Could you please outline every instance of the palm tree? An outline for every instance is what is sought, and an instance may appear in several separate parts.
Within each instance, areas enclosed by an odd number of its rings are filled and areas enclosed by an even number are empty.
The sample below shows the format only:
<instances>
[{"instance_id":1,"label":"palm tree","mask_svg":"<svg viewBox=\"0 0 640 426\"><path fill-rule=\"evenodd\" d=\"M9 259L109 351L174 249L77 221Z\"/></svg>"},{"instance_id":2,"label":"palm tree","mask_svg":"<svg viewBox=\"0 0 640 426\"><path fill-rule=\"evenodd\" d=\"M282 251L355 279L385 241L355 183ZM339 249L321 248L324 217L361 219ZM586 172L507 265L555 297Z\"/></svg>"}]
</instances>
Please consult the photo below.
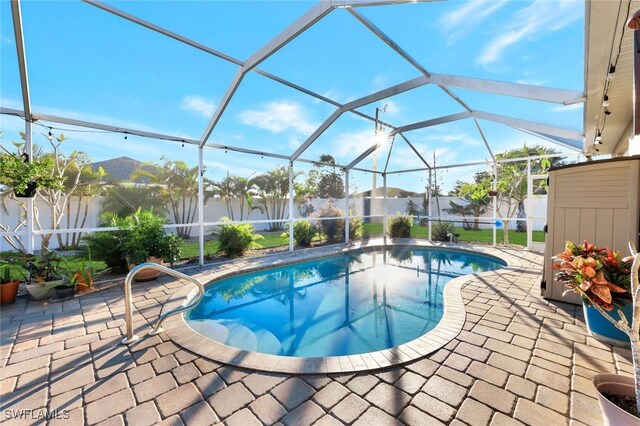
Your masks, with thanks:
<instances>
[{"instance_id":1,"label":"palm tree","mask_svg":"<svg viewBox=\"0 0 640 426\"><path fill-rule=\"evenodd\" d=\"M285 216L288 199L289 189L289 173L286 167L282 166L258 176L254 179L258 194L260 204L267 217L267 220L272 220L269 225L269 231L278 231L282 230L285 223L281 221Z\"/></svg>"},{"instance_id":2,"label":"palm tree","mask_svg":"<svg viewBox=\"0 0 640 426\"><path fill-rule=\"evenodd\" d=\"M184 161L176 160L169 160L163 156L164 163L162 165L152 162L143 164L129 177L132 181L142 178L147 179L149 185L159 188L161 194L167 201L174 223L179 224L193 223L197 209L198 181L198 168L188 166ZM179 227L176 231L179 237L188 238L191 232L191 227Z\"/></svg>"},{"instance_id":3,"label":"palm tree","mask_svg":"<svg viewBox=\"0 0 640 426\"><path fill-rule=\"evenodd\" d=\"M233 221L234 219L235 221L233 208L232 201L235 195L235 182L234 184L235 177L230 175L227 171L227 176L220 181L212 181L208 184L211 188L211 193L215 196L225 201L227 210L228 217Z\"/></svg>"},{"instance_id":4,"label":"palm tree","mask_svg":"<svg viewBox=\"0 0 640 426\"><path fill-rule=\"evenodd\" d=\"M242 221L244 218L245 204L247 207L247 219L249 218L249 214L254 210L263 210L258 206L254 206L253 199L257 192L255 186L255 178L250 177L246 178L238 176L232 176L232 193L234 197L240 201L240 220Z\"/></svg>"}]
</instances>

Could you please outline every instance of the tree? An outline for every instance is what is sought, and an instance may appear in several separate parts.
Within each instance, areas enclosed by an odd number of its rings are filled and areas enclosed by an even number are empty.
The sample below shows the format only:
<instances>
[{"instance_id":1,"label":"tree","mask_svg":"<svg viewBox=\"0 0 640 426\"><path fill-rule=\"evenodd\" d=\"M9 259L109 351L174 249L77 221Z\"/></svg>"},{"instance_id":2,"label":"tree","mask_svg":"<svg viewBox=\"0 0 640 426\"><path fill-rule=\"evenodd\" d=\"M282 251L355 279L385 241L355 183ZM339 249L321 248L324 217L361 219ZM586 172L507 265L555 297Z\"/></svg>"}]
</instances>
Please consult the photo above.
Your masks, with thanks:
<instances>
[{"instance_id":1,"label":"tree","mask_svg":"<svg viewBox=\"0 0 640 426\"><path fill-rule=\"evenodd\" d=\"M497 184L498 195L496 212L499 217L504 220L504 244L509 244L509 220L516 214L518 210L524 211L524 200L527 195L527 161L519 161L517 162L506 162L498 163L497 170L498 175ZM538 145L528 146L524 145L523 148L511 150L496 155L496 160L501 160L557 153L556 150ZM564 164L564 158L558 157L555 158L531 160L531 174L540 174L545 173L552 166L558 166Z\"/></svg>"},{"instance_id":2,"label":"tree","mask_svg":"<svg viewBox=\"0 0 640 426\"><path fill-rule=\"evenodd\" d=\"M160 188L152 186L134 186L130 183L108 183L102 186L106 194L101 206L101 213L112 213L122 218L129 216L139 209L144 210L152 209L156 212L160 213L166 211L166 201L160 193Z\"/></svg>"},{"instance_id":3,"label":"tree","mask_svg":"<svg viewBox=\"0 0 640 426\"><path fill-rule=\"evenodd\" d=\"M280 166L270 171L257 176L254 181L257 189L258 201L269 221L269 231L282 231L284 224L283 219L286 213L286 207L288 202L289 188L289 172L286 167Z\"/></svg>"},{"instance_id":4,"label":"tree","mask_svg":"<svg viewBox=\"0 0 640 426\"><path fill-rule=\"evenodd\" d=\"M227 176L220 181L212 181L210 185L212 189L212 193L217 197L225 201L228 216L232 221L235 220L233 208L232 203L234 195L234 177L227 172Z\"/></svg>"},{"instance_id":5,"label":"tree","mask_svg":"<svg viewBox=\"0 0 640 426\"><path fill-rule=\"evenodd\" d=\"M162 165L152 162L144 163L129 177L133 181L142 178L148 179L148 186L154 186L158 188L160 194L166 201L175 224L188 224L193 222L197 209L198 183L198 168L188 166L184 161L176 160L170 160L163 156L164 163ZM178 227L176 231L177 235L183 238L189 238L191 231L191 227Z\"/></svg>"},{"instance_id":6,"label":"tree","mask_svg":"<svg viewBox=\"0 0 640 426\"><path fill-rule=\"evenodd\" d=\"M49 172L50 177L54 179L58 179L64 182L64 186L60 188L39 188L36 194L36 198L42 200L48 207L50 211L50 230L57 230L64 216L70 199L75 193L79 187L83 169L91 164L90 158L85 153L75 150L67 155L62 152L60 148L63 142L67 140L62 132L58 137L49 132L49 135L45 135L51 147L51 151L42 155L52 159L52 166ZM41 248L43 251L48 249L53 233L49 233L41 235ZM34 221L38 229L42 230L42 224L40 222L39 210L34 207ZM57 233L57 237L59 246L64 246L61 235Z\"/></svg>"},{"instance_id":7,"label":"tree","mask_svg":"<svg viewBox=\"0 0 640 426\"><path fill-rule=\"evenodd\" d=\"M492 201L488 193L491 187L492 175L488 172L479 172L474 175L474 183L466 183L462 181L457 181L452 191L448 195L457 196L467 203L463 205L450 201L451 208L447 209L448 213L464 216L471 216L475 219L473 226L469 226L465 218L463 221L463 228L468 229L479 230L479 217L486 212L488 204Z\"/></svg>"},{"instance_id":8,"label":"tree","mask_svg":"<svg viewBox=\"0 0 640 426\"><path fill-rule=\"evenodd\" d=\"M77 198L76 210L74 216L74 223L71 227L71 203L67 203L66 214L66 225L67 229L76 228L83 228L86 222L88 215L89 205L92 199L102 192L102 183L106 173L102 167L95 171L89 163L80 170L80 180L74 194ZM82 232L73 232L72 234L67 233L64 243L64 247L75 246L79 243ZM69 182L74 173L76 173L75 167L68 169L66 182ZM63 247L61 241L59 241L59 247Z\"/></svg>"},{"instance_id":9,"label":"tree","mask_svg":"<svg viewBox=\"0 0 640 426\"><path fill-rule=\"evenodd\" d=\"M317 169L310 171L307 178L307 186L311 188L315 188L316 195L321 198L343 198L345 194L345 190L342 175L335 170L336 164L334 157L328 154L322 154L319 159L321 163L330 164L330 166L327 166L323 164L313 164ZM330 171L326 169L326 167L331 167Z\"/></svg>"}]
</instances>

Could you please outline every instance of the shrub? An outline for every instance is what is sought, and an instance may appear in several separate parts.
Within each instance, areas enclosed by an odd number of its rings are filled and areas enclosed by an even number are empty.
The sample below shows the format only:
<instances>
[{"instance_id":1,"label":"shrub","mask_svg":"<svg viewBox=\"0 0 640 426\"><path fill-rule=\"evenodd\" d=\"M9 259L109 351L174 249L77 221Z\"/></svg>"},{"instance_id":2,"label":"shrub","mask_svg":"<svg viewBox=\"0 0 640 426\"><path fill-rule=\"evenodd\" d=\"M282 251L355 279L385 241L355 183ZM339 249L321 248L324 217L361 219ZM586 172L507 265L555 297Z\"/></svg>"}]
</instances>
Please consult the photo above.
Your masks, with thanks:
<instances>
[{"instance_id":1,"label":"shrub","mask_svg":"<svg viewBox=\"0 0 640 426\"><path fill-rule=\"evenodd\" d=\"M432 228L432 241L438 241L449 242L450 240L449 234L453 233L454 229L454 223L447 221L438 221L433 223Z\"/></svg>"},{"instance_id":2,"label":"shrub","mask_svg":"<svg viewBox=\"0 0 640 426\"><path fill-rule=\"evenodd\" d=\"M214 232L214 235L218 238L219 246L217 253L224 253L231 258L242 256L247 249L259 247L257 241L264 238L263 236L255 233L253 226L249 224L224 224L219 227L219 230ZM230 220L226 218L223 220Z\"/></svg>"},{"instance_id":3,"label":"shrub","mask_svg":"<svg viewBox=\"0 0 640 426\"><path fill-rule=\"evenodd\" d=\"M145 263L150 256L161 258L168 262L173 263L180 256L181 238L174 234L166 234L163 226L166 222L166 219L153 213L152 209L146 210L139 209L124 219L122 226L124 232L120 235L121 241L121 246L129 262L133 264Z\"/></svg>"},{"instance_id":4,"label":"shrub","mask_svg":"<svg viewBox=\"0 0 640 426\"><path fill-rule=\"evenodd\" d=\"M329 243L343 242L344 240L345 225L344 212L333 205L333 202L327 202L317 214L316 218L336 218L334 219L320 220L317 225L319 229L324 235ZM362 234L362 221L358 218L350 218L349 222L350 226L349 232L350 240Z\"/></svg>"},{"instance_id":5,"label":"shrub","mask_svg":"<svg viewBox=\"0 0 640 426\"><path fill-rule=\"evenodd\" d=\"M105 262L108 268L116 273L128 272L128 265L125 253L121 244L121 240L124 232L120 230L118 231L100 231L86 236L82 238L81 247L84 251L86 257L90 252L93 259ZM106 213L100 216L100 226L105 227L122 227L125 220L112 213Z\"/></svg>"},{"instance_id":6,"label":"shrub","mask_svg":"<svg viewBox=\"0 0 640 426\"><path fill-rule=\"evenodd\" d=\"M310 247L312 241L318 234L318 228L307 220L302 221L294 223L293 235L295 243L299 246L306 247ZM284 232L281 236L283 238L288 238L288 233Z\"/></svg>"},{"instance_id":7,"label":"shrub","mask_svg":"<svg viewBox=\"0 0 640 426\"><path fill-rule=\"evenodd\" d=\"M413 216L406 216L398 215L389 219L389 235L394 238L410 238L412 223L413 225Z\"/></svg>"}]
</instances>

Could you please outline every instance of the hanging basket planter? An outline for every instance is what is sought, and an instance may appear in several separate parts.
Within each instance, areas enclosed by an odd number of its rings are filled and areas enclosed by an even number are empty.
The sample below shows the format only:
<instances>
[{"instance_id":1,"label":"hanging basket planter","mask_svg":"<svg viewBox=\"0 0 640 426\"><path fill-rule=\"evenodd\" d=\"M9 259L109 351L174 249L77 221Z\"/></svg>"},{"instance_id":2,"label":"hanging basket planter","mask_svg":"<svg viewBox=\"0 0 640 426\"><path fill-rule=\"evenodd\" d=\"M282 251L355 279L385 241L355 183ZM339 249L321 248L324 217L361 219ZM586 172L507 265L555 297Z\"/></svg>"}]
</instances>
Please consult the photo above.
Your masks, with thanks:
<instances>
[{"instance_id":1,"label":"hanging basket planter","mask_svg":"<svg viewBox=\"0 0 640 426\"><path fill-rule=\"evenodd\" d=\"M37 182L33 181L27 184L27 188L25 191L21 192L14 190L14 195L19 198L32 198L36 195L37 187Z\"/></svg>"}]
</instances>

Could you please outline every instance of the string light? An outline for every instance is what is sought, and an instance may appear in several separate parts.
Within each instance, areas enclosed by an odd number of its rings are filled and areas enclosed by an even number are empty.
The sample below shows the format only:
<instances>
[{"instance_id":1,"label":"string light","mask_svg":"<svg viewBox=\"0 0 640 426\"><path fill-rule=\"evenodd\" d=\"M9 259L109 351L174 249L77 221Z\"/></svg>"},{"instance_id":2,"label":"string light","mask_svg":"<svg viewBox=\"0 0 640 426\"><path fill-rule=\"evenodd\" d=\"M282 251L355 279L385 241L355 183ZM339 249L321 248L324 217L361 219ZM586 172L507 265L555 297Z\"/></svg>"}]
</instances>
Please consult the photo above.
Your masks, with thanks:
<instances>
[{"instance_id":1,"label":"string light","mask_svg":"<svg viewBox=\"0 0 640 426\"><path fill-rule=\"evenodd\" d=\"M607 80L607 81L611 82L615 77L616 70L616 66L612 64L610 64L609 70L606 78Z\"/></svg>"}]
</instances>

